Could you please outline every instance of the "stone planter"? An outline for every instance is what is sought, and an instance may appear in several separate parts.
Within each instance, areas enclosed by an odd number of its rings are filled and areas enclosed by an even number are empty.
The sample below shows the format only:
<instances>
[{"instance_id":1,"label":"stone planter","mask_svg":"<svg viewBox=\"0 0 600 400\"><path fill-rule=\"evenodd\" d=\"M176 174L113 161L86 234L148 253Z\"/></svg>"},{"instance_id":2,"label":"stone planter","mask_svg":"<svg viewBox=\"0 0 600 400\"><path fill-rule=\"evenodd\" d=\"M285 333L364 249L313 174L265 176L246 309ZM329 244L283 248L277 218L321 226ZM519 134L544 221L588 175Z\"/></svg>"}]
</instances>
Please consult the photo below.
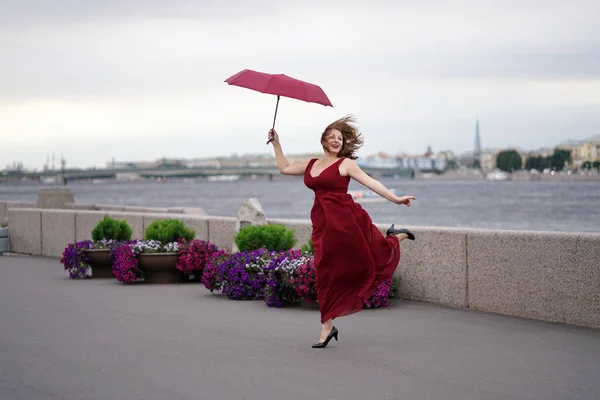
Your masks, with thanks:
<instances>
[{"instance_id":1,"label":"stone planter","mask_svg":"<svg viewBox=\"0 0 600 400\"><path fill-rule=\"evenodd\" d=\"M0 254L1 256L4 252L8 252L8 228L1 228L0 226Z\"/></svg>"},{"instance_id":2,"label":"stone planter","mask_svg":"<svg viewBox=\"0 0 600 400\"><path fill-rule=\"evenodd\" d=\"M90 259L89 263L92 271L92 278L97 279L101 279L114 278L114 275L112 269L113 264L110 255L110 249L88 249L84 250L84 254Z\"/></svg>"},{"instance_id":3,"label":"stone planter","mask_svg":"<svg viewBox=\"0 0 600 400\"><path fill-rule=\"evenodd\" d=\"M149 283L163 284L172 283L180 283L185 281L185 274L176 268L176 265L178 257L177 253L143 253L139 255L139 260L138 265L144 276L144 282Z\"/></svg>"}]
</instances>

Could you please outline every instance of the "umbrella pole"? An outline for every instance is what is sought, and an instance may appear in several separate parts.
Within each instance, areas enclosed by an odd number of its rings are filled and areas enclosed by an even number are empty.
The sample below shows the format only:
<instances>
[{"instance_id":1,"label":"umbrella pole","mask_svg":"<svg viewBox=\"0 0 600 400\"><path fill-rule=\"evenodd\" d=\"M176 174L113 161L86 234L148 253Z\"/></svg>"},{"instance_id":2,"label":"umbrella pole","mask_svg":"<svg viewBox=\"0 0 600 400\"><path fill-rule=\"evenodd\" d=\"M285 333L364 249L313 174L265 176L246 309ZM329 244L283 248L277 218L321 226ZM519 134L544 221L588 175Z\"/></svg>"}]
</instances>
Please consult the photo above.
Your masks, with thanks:
<instances>
[{"instance_id":1,"label":"umbrella pole","mask_svg":"<svg viewBox=\"0 0 600 400\"><path fill-rule=\"evenodd\" d=\"M279 101L280 100L280 96L278 94L277 98L276 107L273 122L272 128L273 130L275 125L277 113ZM273 141L273 135L270 135L269 142L268 140L267 145L272 141Z\"/></svg>"}]
</instances>

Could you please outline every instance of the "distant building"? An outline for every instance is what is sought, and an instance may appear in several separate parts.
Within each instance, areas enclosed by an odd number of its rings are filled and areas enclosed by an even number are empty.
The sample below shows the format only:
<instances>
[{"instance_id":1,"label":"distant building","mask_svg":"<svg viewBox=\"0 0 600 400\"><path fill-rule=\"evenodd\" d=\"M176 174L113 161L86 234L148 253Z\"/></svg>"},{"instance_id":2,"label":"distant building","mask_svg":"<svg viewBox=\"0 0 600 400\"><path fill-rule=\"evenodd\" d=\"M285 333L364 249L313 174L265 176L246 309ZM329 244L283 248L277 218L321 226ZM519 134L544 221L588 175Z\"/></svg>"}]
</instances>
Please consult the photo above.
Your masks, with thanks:
<instances>
[{"instance_id":1,"label":"distant building","mask_svg":"<svg viewBox=\"0 0 600 400\"><path fill-rule=\"evenodd\" d=\"M447 163L445 159L431 155L433 156L426 157L428 156L410 156L402 158L402 167L407 169L412 168L417 169L423 172L440 172L444 171L447 167Z\"/></svg>"},{"instance_id":2,"label":"distant building","mask_svg":"<svg viewBox=\"0 0 600 400\"><path fill-rule=\"evenodd\" d=\"M185 165L189 168L221 168L222 165L220 161L212 159L191 159L193 160L186 161Z\"/></svg>"},{"instance_id":3,"label":"distant building","mask_svg":"<svg viewBox=\"0 0 600 400\"><path fill-rule=\"evenodd\" d=\"M357 160L357 164L374 168L401 168L401 163L398 157L388 155L388 154L381 152L374 155L368 156L364 160L360 159Z\"/></svg>"},{"instance_id":4,"label":"distant building","mask_svg":"<svg viewBox=\"0 0 600 400\"><path fill-rule=\"evenodd\" d=\"M449 150L444 150L446 151L442 151L437 154L438 157L443 159L447 161L450 161L457 160L457 156L453 151Z\"/></svg>"},{"instance_id":5,"label":"distant building","mask_svg":"<svg viewBox=\"0 0 600 400\"><path fill-rule=\"evenodd\" d=\"M600 134L591 138L589 138L583 141L582 142L579 147L579 154L581 158L584 162L587 161L591 162L595 161L600 160Z\"/></svg>"},{"instance_id":6,"label":"distant building","mask_svg":"<svg viewBox=\"0 0 600 400\"><path fill-rule=\"evenodd\" d=\"M491 149L486 149L482 150L480 159L482 171L488 172L493 171L497 169L497 159L499 154L504 151L514 150L518 153L521 159L522 163L522 168L526 168L525 167L527 156L523 151L517 148L495 148Z\"/></svg>"},{"instance_id":7,"label":"distant building","mask_svg":"<svg viewBox=\"0 0 600 400\"><path fill-rule=\"evenodd\" d=\"M528 154L529 157L547 157L552 156L554 152L554 148L544 148L533 151L530 151Z\"/></svg>"},{"instance_id":8,"label":"distant building","mask_svg":"<svg viewBox=\"0 0 600 400\"><path fill-rule=\"evenodd\" d=\"M429 149L424 155L402 155L392 156L385 153L380 153L357 160L357 164L364 167L398 169L417 169L423 172L443 172L447 167L447 160L443 157L434 155Z\"/></svg>"},{"instance_id":9,"label":"distant building","mask_svg":"<svg viewBox=\"0 0 600 400\"><path fill-rule=\"evenodd\" d=\"M497 151L489 151L482 153L480 157L480 166L481 170L486 171L492 171L496 169L497 165Z\"/></svg>"},{"instance_id":10,"label":"distant building","mask_svg":"<svg viewBox=\"0 0 600 400\"><path fill-rule=\"evenodd\" d=\"M568 167L572 169L579 169L583 163L588 162L592 163L595 161L600 161L600 135L598 135L582 140L572 140L570 139L558 145L557 148L571 151L571 163Z\"/></svg>"}]
</instances>

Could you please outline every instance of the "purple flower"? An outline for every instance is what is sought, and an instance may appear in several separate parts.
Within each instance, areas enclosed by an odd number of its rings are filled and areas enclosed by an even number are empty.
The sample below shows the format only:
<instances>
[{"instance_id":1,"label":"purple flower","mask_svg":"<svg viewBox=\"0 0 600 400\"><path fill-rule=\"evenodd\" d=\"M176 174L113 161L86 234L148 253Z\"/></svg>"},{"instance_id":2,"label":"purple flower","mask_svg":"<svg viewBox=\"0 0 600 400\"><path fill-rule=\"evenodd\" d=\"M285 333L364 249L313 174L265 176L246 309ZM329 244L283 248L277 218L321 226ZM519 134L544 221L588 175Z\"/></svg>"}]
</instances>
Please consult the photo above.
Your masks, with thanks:
<instances>
[{"instance_id":1,"label":"purple flower","mask_svg":"<svg viewBox=\"0 0 600 400\"><path fill-rule=\"evenodd\" d=\"M389 305L389 300L393 282L393 278L389 278L389 279L379 284L376 290L370 298L364 302L363 307L368 309L373 308L384 307Z\"/></svg>"},{"instance_id":2,"label":"purple flower","mask_svg":"<svg viewBox=\"0 0 600 400\"><path fill-rule=\"evenodd\" d=\"M223 251L217 251L205 259L202 277L202 281L207 289L211 291L219 290L233 300L264 300L268 307L282 307L302 301L311 302L317 302L315 266L313 254L302 254L301 250L271 251L263 248L230 254ZM388 306L393 282L391 277L379 285L373 295L363 304L364 308L374 308Z\"/></svg>"},{"instance_id":3,"label":"purple flower","mask_svg":"<svg viewBox=\"0 0 600 400\"><path fill-rule=\"evenodd\" d=\"M216 274L216 284L221 287L221 291L231 299L238 300L262 300L264 297L264 292L266 281L264 266L269 261L269 251L265 249L253 250L235 253L228 257L218 264Z\"/></svg>"},{"instance_id":4,"label":"purple flower","mask_svg":"<svg viewBox=\"0 0 600 400\"><path fill-rule=\"evenodd\" d=\"M264 268L266 275L266 285L264 293L264 298L268 307L283 307L290 304L298 303L300 299L291 285L287 284L288 280L287 272L284 269L284 265L289 265L291 260L297 260L302 258L301 250L290 250L288 251L271 253L271 257L270 261Z\"/></svg>"},{"instance_id":5,"label":"purple flower","mask_svg":"<svg viewBox=\"0 0 600 400\"><path fill-rule=\"evenodd\" d=\"M90 261L83 251L86 249L93 249L94 245L92 241L87 240L74 243L70 243L63 252L62 257L60 262L64 265L65 270L69 271L70 279L86 278L91 276L89 273L89 263Z\"/></svg>"},{"instance_id":6,"label":"purple flower","mask_svg":"<svg viewBox=\"0 0 600 400\"><path fill-rule=\"evenodd\" d=\"M141 271L138 266L138 256L133 248L134 241L123 241L111 245L110 249L113 262L113 274L118 281L128 284L140 279L142 275Z\"/></svg>"}]
</instances>

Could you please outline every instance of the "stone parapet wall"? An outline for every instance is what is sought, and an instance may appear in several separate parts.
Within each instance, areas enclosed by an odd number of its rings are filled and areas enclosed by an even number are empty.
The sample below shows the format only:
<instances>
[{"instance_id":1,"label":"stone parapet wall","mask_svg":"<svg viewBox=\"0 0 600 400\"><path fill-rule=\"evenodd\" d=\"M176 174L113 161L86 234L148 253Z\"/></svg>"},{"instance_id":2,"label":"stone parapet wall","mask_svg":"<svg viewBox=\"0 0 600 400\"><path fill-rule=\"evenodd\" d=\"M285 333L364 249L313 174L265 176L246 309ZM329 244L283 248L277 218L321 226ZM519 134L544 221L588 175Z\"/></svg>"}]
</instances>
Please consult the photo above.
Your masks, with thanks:
<instances>
[{"instance_id":1,"label":"stone parapet wall","mask_svg":"<svg viewBox=\"0 0 600 400\"><path fill-rule=\"evenodd\" d=\"M8 209L15 208L32 208L36 207L36 202L6 201L0 201L0 223L7 221L8 215Z\"/></svg>"},{"instance_id":2,"label":"stone parapet wall","mask_svg":"<svg viewBox=\"0 0 600 400\"><path fill-rule=\"evenodd\" d=\"M396 273L402 278L400 292L402 298L464 308L596 328L600 328L600 234L578 233L508 231L427 227L408 227L417 237L416 241L402 241L401 246L401 260ZM7 208L10 252L59 257L67 243L91 238L91 230L104 215L125 220L131 225L136 238L141 238L145 229L152 221L162 218L179 218L188 226L195 229L197 238L211 241L221 248L231 251L238 218L186 214L150 213L114 211L58 210L11 207ZM268 219L268 224L281 224L296 231L297 242L295 248L300 248L310 237L312 228L309 220ZM383 233L388 226L376 225Z\"/></svg>"},{"instance_id":3,"label":"stone parapet wall","mask_svg":"<svg viewBox=\"0 0 600 400\"><path fill-rule=\"evenodd\" d=\"M64 206L58 207L47 207L47 205L53 205L56 199L48 195L49 199L44 199L42 195L37 201L24 202L22 201L0 201L0 223L7 221L8 214L7 210L11 208L28 208L51 209L63 209L89 211L117 211L122 212L153 213L181 214L190 215L206 215L205 211L201 208L197 207L173 207L165 208L119 205L93 204L81 204L73 202L64 202Z\"/></svg>"},{"instance_id":4,"label":"stone parapet wall","mask_svg":"<svg viewBox=\"0 0 600 400\"><path fill-rule=\"evenodd\" d=\"M114 211L127 212L150 213L186 214L195 215L207 215L202 208L180 207L160 208L162 207L146 207L140 206L118 205L91 204L65 203L65 209L97 211Z\"/></svg>"}]
</instances>

